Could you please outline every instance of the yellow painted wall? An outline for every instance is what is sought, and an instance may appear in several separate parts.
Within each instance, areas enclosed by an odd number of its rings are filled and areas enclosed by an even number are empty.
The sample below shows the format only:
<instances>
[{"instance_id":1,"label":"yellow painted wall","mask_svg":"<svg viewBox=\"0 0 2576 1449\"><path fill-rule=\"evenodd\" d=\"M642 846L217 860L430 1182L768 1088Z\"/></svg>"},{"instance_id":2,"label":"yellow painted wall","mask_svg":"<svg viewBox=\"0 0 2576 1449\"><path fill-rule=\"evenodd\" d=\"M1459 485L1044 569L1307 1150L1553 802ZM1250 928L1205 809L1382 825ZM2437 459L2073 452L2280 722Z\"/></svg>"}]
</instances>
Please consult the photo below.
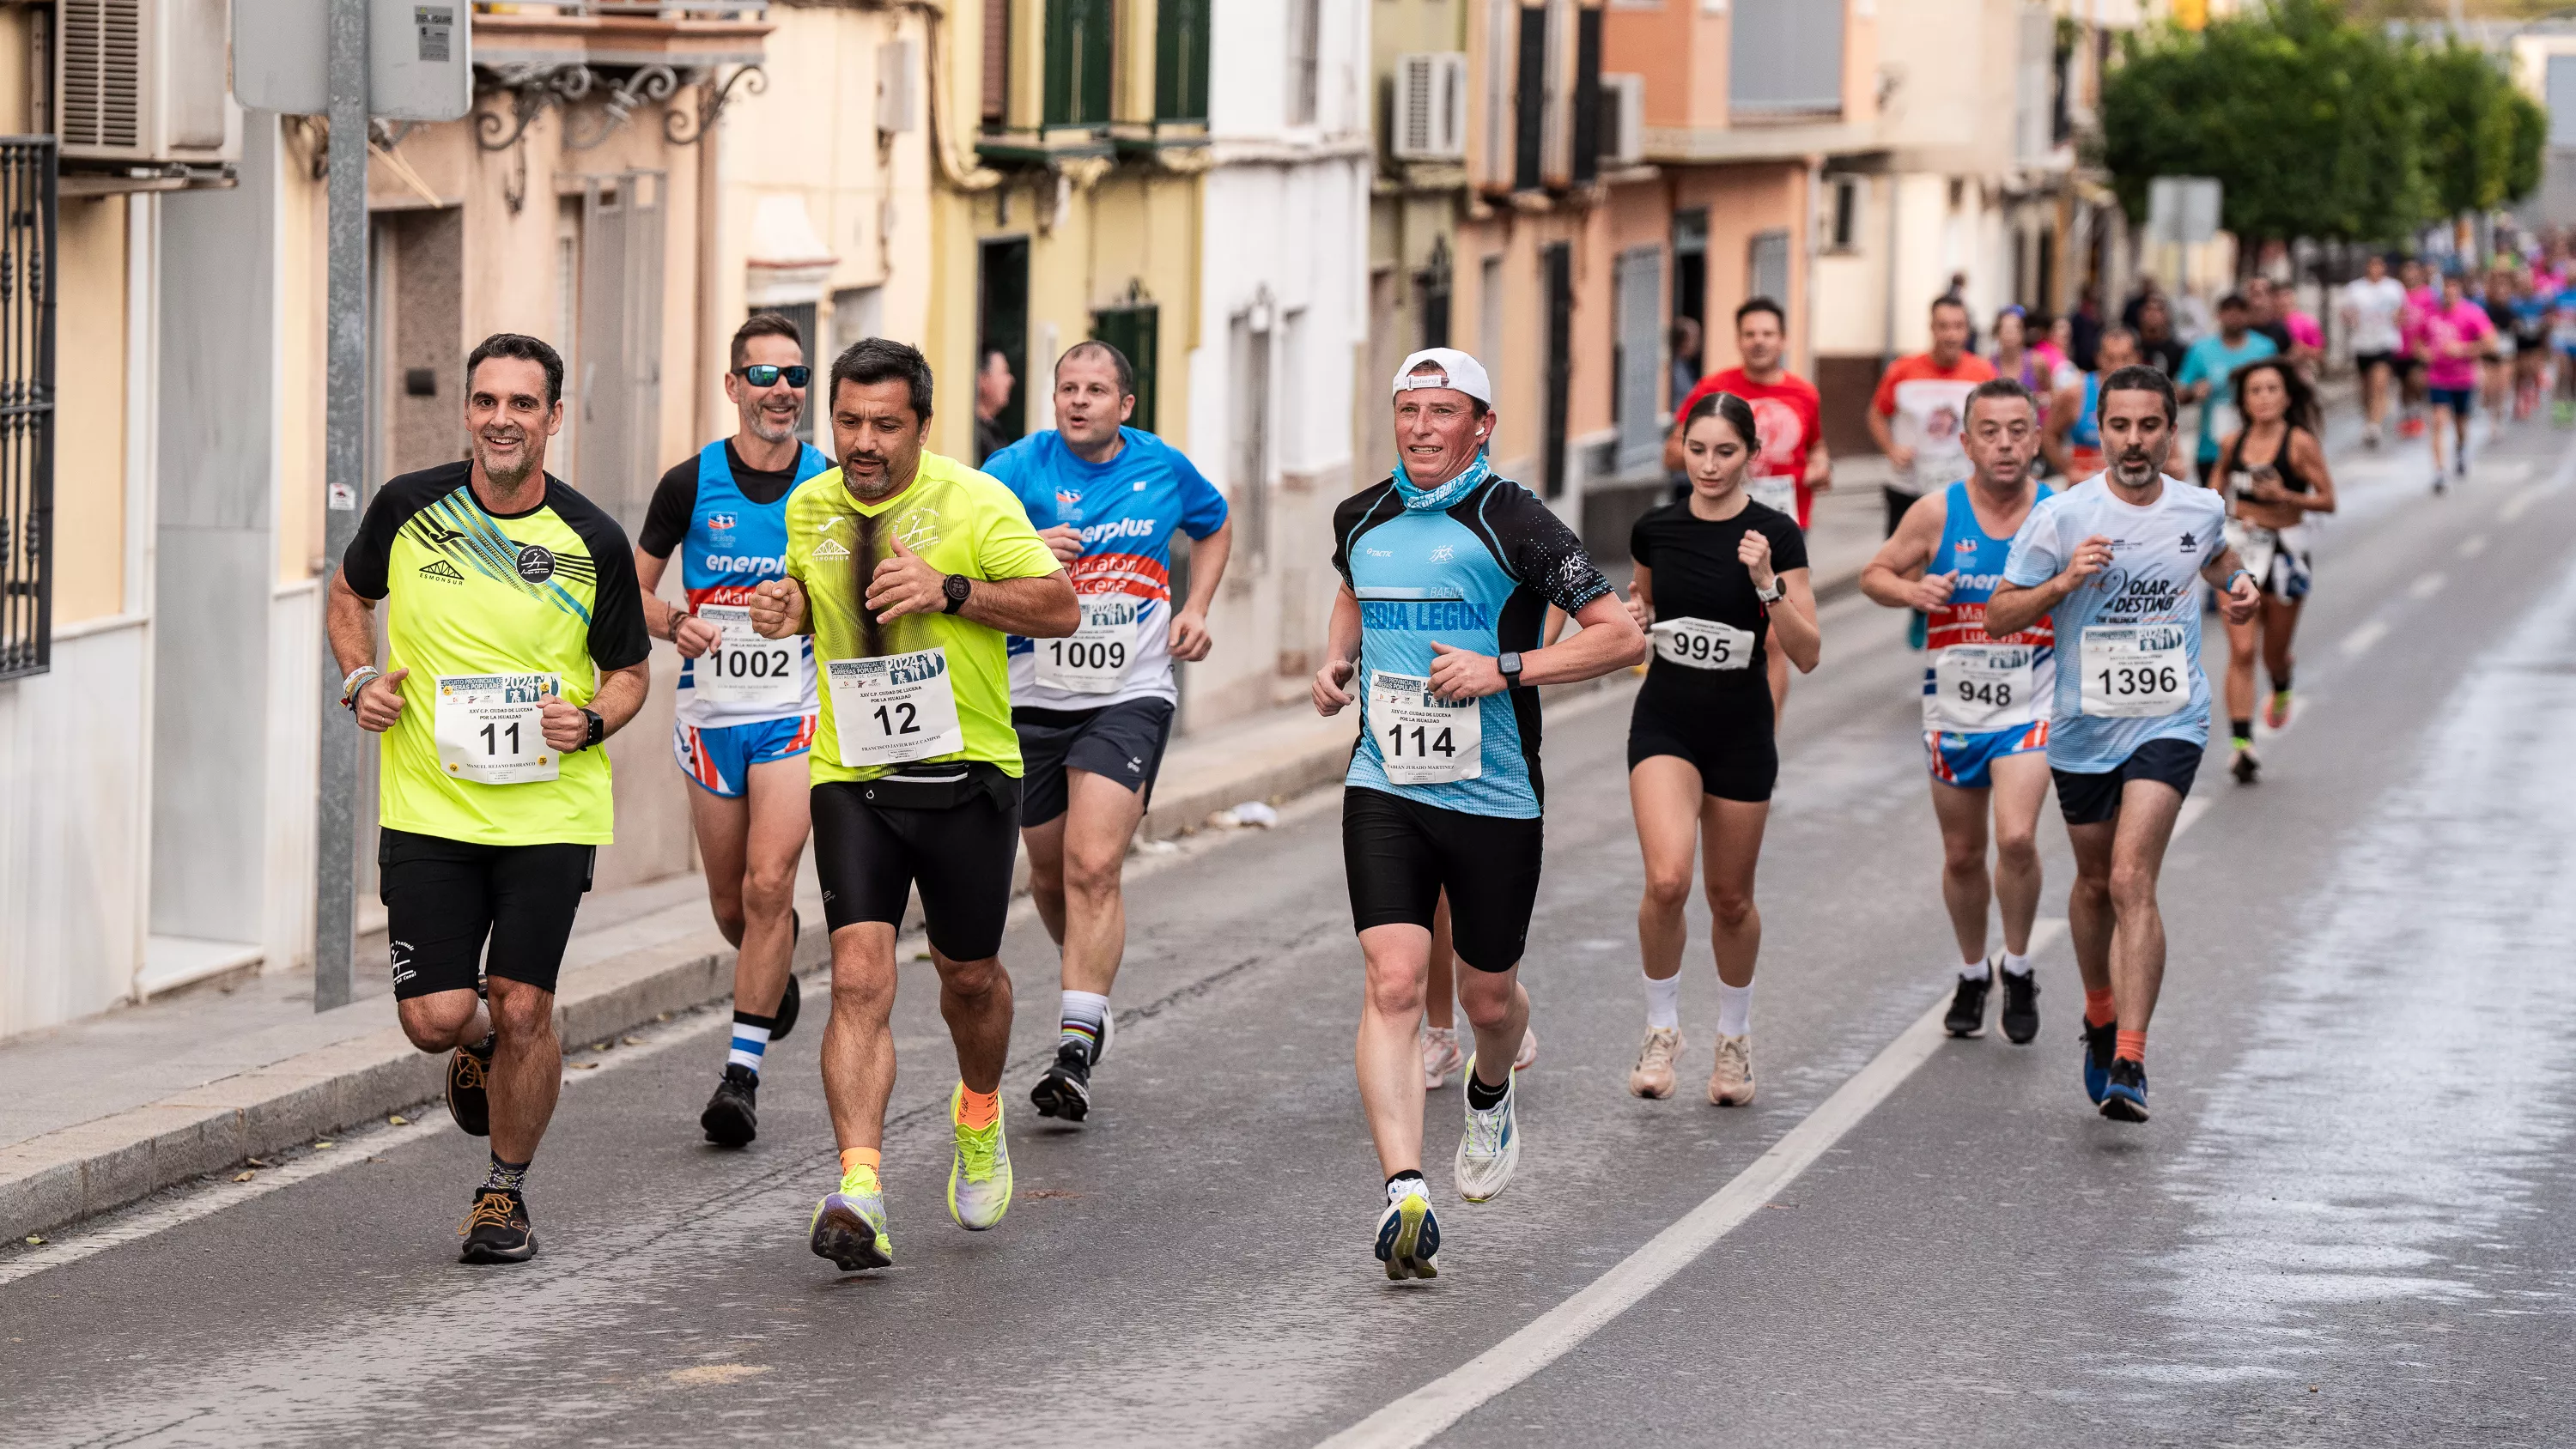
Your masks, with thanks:
<instances>
[{"instance_id":1,"label":"yellow painted wall","mask_svg":"<svg viewBox=\"0 0 2576 1449\"><path fill-rule=\"evenodd\" d=\"M127 203L123 198L67 199L60 208L54 537L55 623L57 627L120 613L124 593L125 463Z\"/></svg>"}]
</instances>

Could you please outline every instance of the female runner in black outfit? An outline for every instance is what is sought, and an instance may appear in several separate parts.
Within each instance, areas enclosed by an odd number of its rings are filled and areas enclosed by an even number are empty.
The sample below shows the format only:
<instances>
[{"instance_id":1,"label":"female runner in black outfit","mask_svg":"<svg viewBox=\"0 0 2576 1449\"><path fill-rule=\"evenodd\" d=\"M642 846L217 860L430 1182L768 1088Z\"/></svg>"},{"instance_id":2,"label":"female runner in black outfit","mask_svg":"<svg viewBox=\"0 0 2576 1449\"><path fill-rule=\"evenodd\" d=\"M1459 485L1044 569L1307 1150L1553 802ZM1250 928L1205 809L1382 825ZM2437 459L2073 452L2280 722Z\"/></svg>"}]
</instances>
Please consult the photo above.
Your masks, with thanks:
<instances>
[{"instance_id":1,"label":"female runner in black outfit","mask_svg":"<svg viewBox=\"0 0 2576 1449\"><path fill-rule=\"evenodd\" d=\"M1757 444L1753 413L1744 399L1719 392L1696 404L1684 422L1684 462L1691 493L1644 515L1631 533L1635 572L1628 608L1654 638L1654 658L1633 709L1629 747L1630 791L1647 881L1638 920L1649 1007L1647 1033L1629 1087L1637 1096L1669 1097L1680 1048L1677 994L1693 854L1705 836L1705 888L1715 922L1712 945L1721 985L1716 1061L1707 1091L1716 1105L1748 1104L1754 1095L1749 1039L1750 994L1762 928L1752 899L1756 865L1777 766L1772 700L1767 678L1765 632L1803 673L1817 667L1820 644L1803 535L1792 518L1749 499L1741 485Z\"/></svg>"},{"instance_id":2,"label":"female runner in black outfit","mask_svg":"<svg viewBox=\"0 0 2576 1449\"><path fill-rule=\"evenodd\" d=\"M2232 772L2240 784L2254 784L2261 769L2253 745L2256 657L2259 650L2273 687L2262 712L2266 727L2276 731L2288 725L2292 704L2293 638L2312 579L2310 515L2332 513L2338 505L2334 483L2317 431L2318 411L2312 390L2297 371L2270 357L2245 364L2232 379L2243 429L2224 440L2212 481L2230 494L2230 538L2264 594L2255 619L2225 626L2231 653L2224 688L2233 745Z\"/></svg>"}]
</instances>

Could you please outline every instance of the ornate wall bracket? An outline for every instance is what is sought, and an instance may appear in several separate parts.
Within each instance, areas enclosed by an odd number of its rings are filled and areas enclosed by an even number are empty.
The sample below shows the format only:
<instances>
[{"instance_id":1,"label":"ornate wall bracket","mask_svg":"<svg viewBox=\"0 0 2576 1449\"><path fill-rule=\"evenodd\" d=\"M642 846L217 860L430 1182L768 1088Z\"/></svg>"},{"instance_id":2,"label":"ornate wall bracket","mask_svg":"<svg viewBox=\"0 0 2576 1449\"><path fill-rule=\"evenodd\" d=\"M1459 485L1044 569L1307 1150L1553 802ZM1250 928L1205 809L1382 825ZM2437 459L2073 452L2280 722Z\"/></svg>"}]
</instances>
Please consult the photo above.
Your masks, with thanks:
<instances>
[{"instance_id":1,"label":"ornate wall bracket","mask_svg":"<svg viewBox=\"0 0 2576 1449\"><path fill-rule=\"evenodd\" d=\"M714 68L661 65L603 66L577 62L508 62L476 66L478 92L507 97L507 109L481 108L475 118L477 144L485 151L502 151L518 143L534 120L551 106L565 111L565 147L576 152L596 148L640 110L662 107L662 133L672 145L694 145L704 140L741 85L747 95L766 89L765 72L757 65L739 65L693 107L673 101L683 89L715 78Z\"/></svg>"}]
</instances>

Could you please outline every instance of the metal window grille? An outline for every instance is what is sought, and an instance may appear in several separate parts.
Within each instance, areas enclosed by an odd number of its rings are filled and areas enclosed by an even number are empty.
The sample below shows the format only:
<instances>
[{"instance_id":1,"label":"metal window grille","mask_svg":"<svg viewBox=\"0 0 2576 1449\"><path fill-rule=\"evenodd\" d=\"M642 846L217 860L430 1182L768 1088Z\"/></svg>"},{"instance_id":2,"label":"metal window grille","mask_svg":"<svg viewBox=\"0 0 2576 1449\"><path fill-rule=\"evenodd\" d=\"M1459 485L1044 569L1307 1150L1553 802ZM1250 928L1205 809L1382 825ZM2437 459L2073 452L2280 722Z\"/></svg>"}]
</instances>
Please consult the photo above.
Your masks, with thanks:
<instances>
[{"instance_id":1,"label":"metal window grille","mask_svg":"<svg viewBox=\"0 0 2576 1449\"><path fill-rule=\"evenodd\" d=\"M1295 126L1314 125L1318 120L1321 16L1319 0L1288 0L1288 124Z\"/></svg>"},{"instance_id":2,"label":"metal window grille","mask_svg":"<svg viewBox=\"0 0 2576 1449\"><path fill-rule=\"evenodd\" d=\"M582 177L579 369L570 389L581 419L574 486L612 514L631 535L640 526L654 483L659 440L660 369L665 215L664 174L657 171L630 171L614 175Z\"/></svg>"},{"instance_id":3,"label":"metal window grille","mask_svg":"<svg viewBox=\"0 0 2576 1449\"><path fill-rule=\"evenodd\" d=\"M1141 301L1093 312L1091 337L1117 347L1129 360L1135 378L1136 404L1128 425L1149 433L1157 431L1156 399L1158 395L1159 305Z\"/></svg>"},{"instance_id":4,"label":"metal window grille","mask_svg":"<svg viewBox=\"0 0 2576 1449\"><path fill-rule=\"evenodd\" d=\"M55 359L57 211L55 139L25 136L0 138L0 680L45 672L50 667Z\"/></svg>"}]
</instances>

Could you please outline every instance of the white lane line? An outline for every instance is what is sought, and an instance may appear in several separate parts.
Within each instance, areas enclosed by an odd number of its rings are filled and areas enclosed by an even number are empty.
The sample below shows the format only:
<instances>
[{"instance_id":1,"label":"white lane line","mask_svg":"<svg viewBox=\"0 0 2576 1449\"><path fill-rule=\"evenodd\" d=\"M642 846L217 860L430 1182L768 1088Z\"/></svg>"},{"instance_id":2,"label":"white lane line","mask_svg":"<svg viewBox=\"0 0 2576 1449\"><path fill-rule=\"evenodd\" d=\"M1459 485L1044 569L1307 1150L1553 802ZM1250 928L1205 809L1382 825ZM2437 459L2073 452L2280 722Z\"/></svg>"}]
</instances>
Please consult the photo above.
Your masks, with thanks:
<instances>
[{"instance_id":1,"label":"white lane line","mask_svg":"<svg viewBox=\"0 0 2576 1449\"><path fill-rule=\"evenodd\" d=\"M2511 522L2536 503L2558 491L2562 485L2557 482L2535 484L2522 488L2504 503L2499 510L2498 516L2501 521Z\"/></svg>"},{"instance_id":2,"label":"white lane line","mask_svg":"<svg viewBox=\"0 0 2576 1449\"><path fill-rule=\"evenodd\" d=\"M2208 812L2215 802L2205 797L2187 798L2179 810L2176 823L2168 839L2168 843L2177 840Z\"/></svg>"},{"instance_id":3,"label":"white lane line","mask_svg":"<svg viewBox=\"0 0 2576 1449\"><path fill-rule=\"evenodd\" d=\"M2373 619L2358 627L2340 643L2340 652L2347 658L2357 657L2366 652L2389 633L2389 627L2383 620Z\"/></svg>"},{"instance_id":4,"label":"white lane line","mask_svg":"<svg viewBox=\"0 0 2576 1449\"><path fill-rule=\"evenodd\" d=\"M2428 600L2443 589L2448 582L2446 573L2436 571L2420 577L2408 590L2409 597L2418 601Z\"/></svg>"},{"instance_id":5,"label":"white lane line","mask_svg":"<svg viewBox=\"0 0 2576 1449\"><path fill-rule=\"evenodd\" d=\"M1539 1373L1678 1273L1768 1203L1884 1101L1949 1038L1941 1025L1948 1005L1946 995L1754 1162L1711 1196L1577 1293L1480 1355L1324 1441L1320 1449L1412 1449L1433 1439L1471 1411ZM2030 955L2036 956L2063 932L2064 920L2045 917L2034 924Z\"/></svg>"},{"instance_id":6,"label":"white lane line","mask_svg":"<svg viewBox=\"0 0 2576 1449\"><path fill-rule=\"evenodd\" d=\"M2458 550L2458 556L2463 559L2475 558L2485 550L2489 542L2488 536L2482 532L2470 536L2461 543Z\"/></svg>"}]
</instances>

